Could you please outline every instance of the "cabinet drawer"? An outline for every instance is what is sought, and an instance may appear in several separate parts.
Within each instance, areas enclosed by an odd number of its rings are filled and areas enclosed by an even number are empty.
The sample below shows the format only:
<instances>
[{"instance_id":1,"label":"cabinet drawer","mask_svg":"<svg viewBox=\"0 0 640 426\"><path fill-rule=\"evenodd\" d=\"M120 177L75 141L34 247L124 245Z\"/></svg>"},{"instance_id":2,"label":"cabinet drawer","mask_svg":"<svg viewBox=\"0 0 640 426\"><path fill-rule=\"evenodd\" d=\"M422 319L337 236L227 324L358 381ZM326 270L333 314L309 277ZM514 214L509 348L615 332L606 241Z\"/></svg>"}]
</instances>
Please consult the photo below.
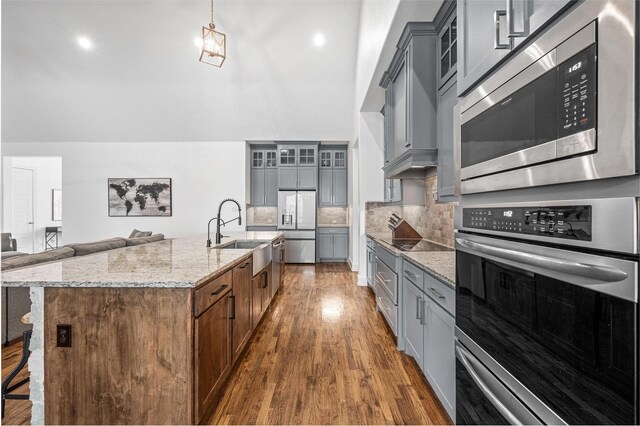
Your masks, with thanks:
<instances>
[{"instance_id":1,"label":"cabinet drawer","mask_svg":"<svg viewBox=\"0 0 640 426\"><path fill-rule=\"evenodd\" d=\"M432 299L444 308L447 312L455 317L455 290L427 273L424 273L424 292Z\"/></svg>"},{"instance_id":2,"label":"cabinet drawer","mask_svg":"<svg viewBox=\"0 0 640 426\"><path fill-rule=\"evenodd\" d=\"M425 274L423 270L415 265L406 260L403 260L402 265L402 276L422 290L424 290L424 276Z\"/></svg>"},{"instance_id":3,"label":"cabinet drawer","mask_svg":"<svg viewBox=\"0 0 640 426\"><path fill-rule=\"evenodd\" d=\"M195 293L195 301L194 305L196 318L210 306L223 297L226 293L232 289L232 272L231 270L210 281L200 288Z\"/></svg>"},{"instance_id":4,"label":"cabinet drawer","mask_svg":"<svg viewBox=\"0 0 640 426\"><path fill-rule=\"evenodd\" d=\"M321 234L332 234L330 235L340 234L344 235L348 234L348 228L344 227L319 227L318 229L318 233Z\"/></svg>"},{"instance_id":5,"label":"cabinet drawer","mask_svg":"<svg viewBox=\"0 0 640 426\"><path fill-rule=\"evenodd\" d=\"M395 306L386 294L382 293L381 295L377 296L377 304L379 308L393 332L394 335L397 336L397 306Z\"/></svg>"},{"instance_id":6,"label":"cabinet drawer","mask_svg":"<svg viewBox=\"0 0 640 426\"><path fill-rule=\"evenodd\" d=\"M386 265L379 259L377 259L376 266L376 272L375 277L376 283L376 287L380 287L386 291L387 295L390 299L394 305L397 305L397 275Z\"/></svg>"},{"instance_id":7,"label":"cabinet drawer","mask_svg":"<svg viewBox=\"0 0 640 426\"><path fill-rule=\"evenodd\" d=\"M395 273L396 267L396 261L397 257L392 253L386 249L379 243L375 242L375 248L376 256L383 262Z\"/></svg>"}]
</instances>

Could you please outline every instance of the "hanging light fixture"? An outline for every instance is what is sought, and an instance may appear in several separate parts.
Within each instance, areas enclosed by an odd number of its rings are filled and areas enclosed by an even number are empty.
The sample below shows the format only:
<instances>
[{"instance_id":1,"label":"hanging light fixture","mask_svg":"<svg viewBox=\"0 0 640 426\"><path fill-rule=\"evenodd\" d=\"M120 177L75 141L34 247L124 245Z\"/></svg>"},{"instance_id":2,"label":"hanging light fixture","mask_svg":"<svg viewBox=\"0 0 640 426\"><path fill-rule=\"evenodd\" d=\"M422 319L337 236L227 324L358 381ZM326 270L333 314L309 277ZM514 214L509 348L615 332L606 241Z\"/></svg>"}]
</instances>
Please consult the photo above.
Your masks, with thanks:
<instances>
[{"instance_id":1,"label":"hanging light fixture","mask_svg":"<svg viewBox=\"0 0 640 426\"><path fill-rule=\"evenodd\" d=\"M226 34L216 31L215 32L214 15L214 9L213 0L211 0L211 21L208 26L202 26L200 62L216 66L221 67L226 58Z\"/></svg>"}]
</instances>

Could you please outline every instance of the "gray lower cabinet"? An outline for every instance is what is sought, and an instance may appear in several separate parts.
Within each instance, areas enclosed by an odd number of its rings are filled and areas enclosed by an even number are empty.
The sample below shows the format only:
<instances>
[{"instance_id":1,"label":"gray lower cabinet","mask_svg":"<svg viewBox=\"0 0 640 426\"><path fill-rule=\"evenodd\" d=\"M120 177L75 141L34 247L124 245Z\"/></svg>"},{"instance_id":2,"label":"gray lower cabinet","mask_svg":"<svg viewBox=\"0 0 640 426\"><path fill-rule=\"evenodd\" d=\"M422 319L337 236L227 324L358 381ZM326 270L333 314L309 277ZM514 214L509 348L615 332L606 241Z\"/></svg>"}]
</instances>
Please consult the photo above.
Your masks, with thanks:
<instances>
[{"instance_id":1,"label":"gray lower cabinet","mask_svg":"<svg viewBox=\"0 0 640 426\"><path fill-rule=\"evenodd\" d=\"M318 228L318 251L320 261L345 262L348 258L348 228Z\"/></svg>"},{"instance_id":2,"label":"gray lower cabinet","mask_svg":"<svg viewBox=\"0 0 640 426\"><path fill-rule=\"evenodd\" d=\"M459 172L459 168L454 135L454 118L454 109L458 102L457 91L457 82L455 74L438 92L437 132L438 144L438 166L437 170L438 182L438 201L443 202L453 202L457 201Z\"/></svg>"},{"instance_id":3,"label":"gray lower cabinet","mask_svg":"<svg viewBox=\"0 0 640 426\"><path fill-rule=\"evenodd\" d=\"M403 277L403 308L402 312L403 326L403 336L405 352L416 360L417 364L422 368L424 364L424 348L425 334L422 316L423 303L426 299L423 292L419 289L405 277Z\"/></svg>"},{"instance_id":4,"label":"gray lower cabinet","mask_svg":"<svg viewBox=\"0 0 640 426\"><path fill-rule=\"evenodd\" d=\"M421 314L425 317L426 331L424 341L424 373L445 408L451 417L455 420L455 351L454 346L455 318L446 311L430 297L425 300L425 311Z\"/></svg>"},{"instance_id":5,"label":"gray lower cabinet","mask_svg":"<svg viewBox=\"0 0 640 426\"><path fill-rule=\"evenodd\" d=\"M403 259L401 316L402 320L400 334L403 348L406 353L414 358L451 418L455 421L455 354L454 350L455 310L455 290L435 278L426 271L408 261Z\"/></svg>"},{"instance_id":6,"label":"gray lower cabinet","mask_svg":"<svg viewBox=\"0 0 640 426\"><path fill-rule=\"evenodd\" d=\"M371 238L367 237L367 283L369 287L373 288L375 282L374 278L375 274L375 258L374 243Z\"/></svg>"}]
</instances>

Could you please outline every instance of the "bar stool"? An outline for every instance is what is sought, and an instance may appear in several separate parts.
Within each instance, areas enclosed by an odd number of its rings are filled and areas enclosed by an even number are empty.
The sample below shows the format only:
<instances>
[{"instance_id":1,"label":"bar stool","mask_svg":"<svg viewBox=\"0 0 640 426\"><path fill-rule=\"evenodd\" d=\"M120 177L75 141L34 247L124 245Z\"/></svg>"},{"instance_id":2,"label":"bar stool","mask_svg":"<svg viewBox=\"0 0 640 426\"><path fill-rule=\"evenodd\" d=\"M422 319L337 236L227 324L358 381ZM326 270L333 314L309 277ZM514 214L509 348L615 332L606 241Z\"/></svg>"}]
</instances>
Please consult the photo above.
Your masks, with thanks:
<instances>
[{"instance_id":1,"label":"bar stool","mask_svg":"<svg viewBox=\"0 0 640 426\"><path fill-rule=\"evenodd\" d=\"M2 383L2 388L1 417L4 418L5 402L8 399L23 400L29 400L29 394L10 394L10 392L30 381L29 377L28 377L15 384L11 385L9 384L17 375L27 363L30 354L29 347L30 341L32 334L32 330L23 331L23 343L21 359L16 367L7 377ZM22 317L21 322L26 325L31 325L30 316L30 312Z\"/></svg>"}]
</instances>

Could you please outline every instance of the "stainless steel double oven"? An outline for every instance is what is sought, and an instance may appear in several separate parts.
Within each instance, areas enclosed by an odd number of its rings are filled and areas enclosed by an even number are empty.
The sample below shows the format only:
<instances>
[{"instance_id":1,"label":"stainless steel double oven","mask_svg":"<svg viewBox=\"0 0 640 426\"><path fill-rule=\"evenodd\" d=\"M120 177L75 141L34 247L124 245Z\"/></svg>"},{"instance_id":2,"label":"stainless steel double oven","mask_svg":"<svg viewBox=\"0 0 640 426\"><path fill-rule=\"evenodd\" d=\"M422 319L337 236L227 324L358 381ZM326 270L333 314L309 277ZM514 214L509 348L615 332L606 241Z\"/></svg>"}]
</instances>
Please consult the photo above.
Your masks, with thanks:
<instances>
[{"instance_id":1,"label":"stainless steel double oven","mask_svg":"<svg viewBox=\"0 0 640 426\"><path fill-rule=\"evenodd\" d=\"M638 424L638 197L606 198L499 204L465 204L456 211L457 288L456 299L456 424Z\"/></svg>"},{"instance_id":2,"label":"stainless steel double oven","mask_svg":"<svg viewBox=\"0 0 640 426\"><path fill-rule=\"evenodd\" d=\"M637 94L633 83L638 77L637 63L638 45L636 34L637 2L623 0L581 1L460 101L460 157L461 193L465 194L632 175L638 172L638 150L635 133L638 125Z\"/></svg>"}]
</instances>

